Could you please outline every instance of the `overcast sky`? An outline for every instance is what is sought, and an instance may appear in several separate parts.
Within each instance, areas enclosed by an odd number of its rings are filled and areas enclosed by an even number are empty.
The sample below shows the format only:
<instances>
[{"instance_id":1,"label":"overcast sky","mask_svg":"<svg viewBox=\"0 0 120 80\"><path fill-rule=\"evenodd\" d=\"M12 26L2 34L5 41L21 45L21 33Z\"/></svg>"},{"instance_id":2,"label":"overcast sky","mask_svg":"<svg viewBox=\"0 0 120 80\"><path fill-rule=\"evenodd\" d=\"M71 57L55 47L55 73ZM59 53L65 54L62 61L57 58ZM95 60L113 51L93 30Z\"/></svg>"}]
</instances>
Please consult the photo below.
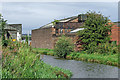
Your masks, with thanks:
<instances>
[{"instance_id":1,"label":"overcast sky","mask_svg":"<svg viewBox=\"0 0 120 80\"><path fill-rule=\"evenodd\" d=\"M103 15L109 17L110 15L110 18L113 22L118 21L118 3L116 2L4 2L2 5L2 14L5 19L8 20L8 23L13 24L22 24L23 33L29 33L27 32L33 29L36 29L44 25L49 23L55 19L61 19L73 16L77 16L78 14L85 13L90 10L93 11L99 12L100 11Z\"/></svg>"}]
</instances>

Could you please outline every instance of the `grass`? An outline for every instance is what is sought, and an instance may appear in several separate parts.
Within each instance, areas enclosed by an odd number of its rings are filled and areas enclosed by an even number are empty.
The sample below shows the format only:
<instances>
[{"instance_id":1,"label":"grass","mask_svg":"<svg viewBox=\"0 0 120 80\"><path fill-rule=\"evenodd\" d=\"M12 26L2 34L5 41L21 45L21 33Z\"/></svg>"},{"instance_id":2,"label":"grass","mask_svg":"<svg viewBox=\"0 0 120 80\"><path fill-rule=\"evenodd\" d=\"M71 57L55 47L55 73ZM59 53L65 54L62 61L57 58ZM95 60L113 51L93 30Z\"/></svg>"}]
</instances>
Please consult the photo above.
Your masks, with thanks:
<instances>
[{"instance_id":1,"label":"grass","mask_svg":"<svg viewBox=\"0 0 120 80\"><path fill-rule=\"evenodd\" d=\"M47 64L42 61L41 60L40 58L41 54L37 52L34 52L31 47L26 45L27 44L21 43L15 43L11 42L8 46L3 48L2 61L2 78L66 78L64 79L69 78L73 75L72 74L69 70L67 70L60 68L56 67L52 67L52 66ZM51 51L50 49L49 51Z\"/></svg>"},{"instance_id":2,"label":"grass","mask_svg":"<svg viewBox=\"0 0 120 80\"><path fill-rule=\"evenodd\" d=\"M118 54L111 55L107 55L95 54L88 54L82 53L78 53L74 54L76 53L72 53L69 55L67 55L67 59L72 59L79 60L83 61L92 62L103 64L111 65L114 66L118 66Z\"/></svg>"},{"instance_id":3,"label":"grass","mask_svg":"<svg viewBox=\"0 0 120 80\"><path fill-rule=\"evenodd\" d=\"M71 54L67 55L66 59L72 60L76 60L83 61L92 62L102 64L114 66L116 66L120 67L120 65L118 63L118 54L105 54L107 55L103 54L100 54L96 53L92 54L88 54L84 51L80 51L82 52L72 52ZM41 53L46 55L57 56L53 53L55 52L51 49L45 49L37 48L33 48L33 50L39 52L37 53Z\"/></svg>"}]
</instances>

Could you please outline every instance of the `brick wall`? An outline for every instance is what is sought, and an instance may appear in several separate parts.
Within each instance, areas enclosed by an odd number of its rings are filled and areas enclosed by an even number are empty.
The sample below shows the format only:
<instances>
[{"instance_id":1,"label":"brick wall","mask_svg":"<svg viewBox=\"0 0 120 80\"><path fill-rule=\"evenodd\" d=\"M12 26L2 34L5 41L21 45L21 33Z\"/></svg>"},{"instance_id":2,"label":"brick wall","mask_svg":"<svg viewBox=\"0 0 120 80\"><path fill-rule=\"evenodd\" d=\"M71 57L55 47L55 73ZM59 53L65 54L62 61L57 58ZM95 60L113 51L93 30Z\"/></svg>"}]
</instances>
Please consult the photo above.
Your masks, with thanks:
<instances>
[{"instance_id":1,"label":"brick wall","mask_svg":"<svg viewBox=\"0 0 120 80\"><path fill-rule=\"evenodd\" d=\"M55 45L55 44L59 37L61 37L61 34L55 35L55 28L44 28L42 29L43 28L39 29L32 30L32 42L31 43L32 47L39 48L44 48L53 49ZM117 41L117 44L120 44L120 27L119 27L116 25L112 26L114 27L110 27L112 28L111 33L112 31L111 39L112 37L111 41ZM65 34L65 36L71 38L74 44L76 44L77 38L75 34ZM81 44L80 46L79 44L77 45L76 46L75 50L80 49Z\"/></svg>"},{"instance_id":2,"label":"brick wall","mask_svg":"<svg viewBox=\"0 0 120 80\"><path fill-rule=\"evenodd\" d=\"M58 22L55 26L55 28L61 29L59 28L64 29L74 29L78 28L83 25L83 22L78 22L80 23L76 22Z\"/></svg>"},{"instance_id":3,"label":"brick wall","mask_svg":"<svg viewBox=\"0 0 120 80\"><path fill-rule=\"evenodd\" d=\"M120 27L116 26L118 25L113 25L111 28L111 34L112 32L111 37L112 38L111 41L117 41L117 44L120 44Z\"/></svg>"},{"instance_id":4,"label":"brick wall","mask_svg":"<svg viewBox=\"0 0 120 80\"><path fill-rule=\"evenodd\" d=\"M73 44L75 45L77 40L76 38L77 38L76 34L72 34L70 33L63 35L71 39ZM52 37L53 43L53 49L57 41L62 35L55 35ZM75 46L75 51L77 49Z\"/></svg>"},{"instance_id":5,"label":"brick wall","mask_svg":"<svg viewBox=\"0 0 120 80\"><path fill-rule=\"evenodd\" d=\"M44 48L53 49L53 46L52 33L51 34L52 30L51 28L45 28L43 29L38 29L32 30L32 33L31 37L32 35L31 39L32 37L32 42L31 43L32 47L39 48Z\"/></svg>"}]
</instances>

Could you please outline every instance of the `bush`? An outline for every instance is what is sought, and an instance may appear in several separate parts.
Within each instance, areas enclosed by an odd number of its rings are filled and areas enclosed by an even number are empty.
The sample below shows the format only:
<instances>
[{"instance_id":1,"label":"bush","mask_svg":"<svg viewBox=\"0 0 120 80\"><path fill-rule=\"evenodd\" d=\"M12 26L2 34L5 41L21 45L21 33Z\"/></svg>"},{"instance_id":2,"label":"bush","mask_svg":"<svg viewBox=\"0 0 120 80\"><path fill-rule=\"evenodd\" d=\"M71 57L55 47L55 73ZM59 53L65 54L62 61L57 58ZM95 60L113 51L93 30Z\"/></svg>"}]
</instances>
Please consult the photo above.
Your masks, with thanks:
<instances>
[{"instance_id":1,"label":"bush","mask_svg":"<svg viewBox=\"0 0 120 80\"><path fill-rule=\"evenodd\" d=\"M99 43L105 43L106 41L110 41L110 34L107 33L110 32L111 34L111 28L109 28L113 25L111 24L110 26L108 18L99 13L93 12L88 12L85 14L87 17L87 18L83 26L82 27L86 29L79 31L78 32L79 39L77 39L82 41L80 42L85 44L82 44L82 46L84 49L85 50L89 50L90 53L93 53L94 52L94 48L97 46L98 46Z\"/></svg>"},{"instance_id":2,"label":"bush","mask_svg":"<svg viewBox=\"0 0 120 80\"><path fill-rule=\"evenodd\" d=\"M3 46L7 47L8 43L8 40L3 40L2 45L3 43Z\"/></svg>"},{"instance_id":3,"label":"bush","mask_svg":"<svg viewBox=\"0 0 120 80\"><path fill-rule=\"evenodd\" d=\"M63 36L60 38L59 39L56 44L54 50L55 54L59 57L62 58L66 58L66 55L70 54L70 52L73 52L74 45L73 44L71 40L72 39L67 38L64 36Z\"/></svg>"}]
</instances>

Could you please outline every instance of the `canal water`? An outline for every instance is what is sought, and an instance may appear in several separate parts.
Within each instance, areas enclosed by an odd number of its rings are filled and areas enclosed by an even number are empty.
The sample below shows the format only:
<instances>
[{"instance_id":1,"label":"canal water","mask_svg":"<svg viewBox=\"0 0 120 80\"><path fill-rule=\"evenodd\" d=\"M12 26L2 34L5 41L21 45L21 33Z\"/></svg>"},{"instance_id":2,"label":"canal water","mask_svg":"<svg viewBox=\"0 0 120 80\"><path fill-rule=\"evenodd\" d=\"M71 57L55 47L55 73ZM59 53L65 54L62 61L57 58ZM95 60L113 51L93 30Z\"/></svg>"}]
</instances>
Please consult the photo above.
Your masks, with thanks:
<instances>
[{"instance_id":1,"label":"canal water","mask_svg":"<svg viewBox=\"0 0 120 80\"><path fill-rule=\"evenodd\" d=\"M54 56L44 55L43 59L42 59L44 62L53 66L56 66L61 68L70 70L73 74L72 78L118 78L118 70L120 70L118 67L106 65L96 63L92 63L80 61L70 60L60 59L56 59L58 58Z\"/></svg>"}]
</instances>

